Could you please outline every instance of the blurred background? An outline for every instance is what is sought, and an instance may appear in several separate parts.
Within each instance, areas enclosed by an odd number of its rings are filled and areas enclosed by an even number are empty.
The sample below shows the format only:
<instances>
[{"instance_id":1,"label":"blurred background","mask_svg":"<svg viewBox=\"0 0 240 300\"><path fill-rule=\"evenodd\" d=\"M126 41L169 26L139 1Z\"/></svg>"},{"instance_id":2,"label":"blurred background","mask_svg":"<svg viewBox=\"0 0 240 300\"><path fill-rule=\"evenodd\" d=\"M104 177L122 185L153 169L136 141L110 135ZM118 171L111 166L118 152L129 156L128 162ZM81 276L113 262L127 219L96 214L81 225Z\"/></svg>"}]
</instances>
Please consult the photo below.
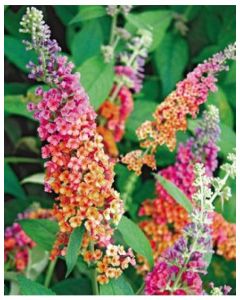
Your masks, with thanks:
<instances>
[{"instance_id":1,"label":"blurred background","mask_svg":"<svg viewBox=\"0 0 240 300\"><path fill-rule=\"evenodd\" d=\"M148 120L158 104L175 88L175 84L199 63L236 40L236 15L235 6L195 6L134 6L130 13L141 18L145 22L150 24L153 30L154 44L149 54L145 68L145 77L143 87L140 93L134 96L135 104L134 111L127 121L125 136L118 146L120 154L124 154L138 146L135 130L143 121ZM22 212L33 203L45 208L52 207L52 200L49 194L44 193L42 184L44 171L40 151L41 143L37 135L37 123L26 109L26 104L34 97L34 91L37 85L28 79L26 65L29 60L35 60L34 53L25 51L22 41L22 36L19 32L19 23L26 10L26 6L5 6L4 21L5 31L4 48L5 58L4 75L5 81L4 85L5 155L5 176L4 180L5 190L5 226L11 225L16 218L18 213ZM104 6L99 6L94 9L89 6L57 6L37 6L43 11L46 22L51 27L52 35L59 43L63 52L74 62L76 69L81 71L81 80L84 86L88 91L88 71L95 66L91 64L91 58L101 53L100 46L108 43L110 33L111 19L106 13ZM216 105L220 111L222 135L220 145L219 162L225 161L226 155L235 146L236 112L236 67L235 62L231 62L230 71L220 74L217 93L211 94L207 103ZM235 294L235 260L227 261L215 254L205 281L213 281L217 285L230 284L233 288L232 293ZM133 196L133 204L130 214L132 218L137 221L137 210L142 201L154 194L154 180L149 170L144 170L142 177L138 179ZM231 182L234 197L225 205L223 216L230 222L235 223L236 219L236 192L235 182ZM157 158L158 170L175 162L175 152L171 153L166 147L161 147L158 152ZM116 165L116 185L119 191L122 191L129 177L129 172L123 165ZM104 99L101 91L102 87L96 86L93 95L90 99L96 111ZM193 120L189 124L189 131L178 135L178 141L184 141L190 136L191 130L195 125ZM122 21L122 25L130 31L134 30L133 25L128 19ZM60 263L58 279L64 277L63 267ZM151 12L148 18L144 16L144 12ZM217 210L221 211L220 203L217 203ZM120 43L116 51L122 51ZM161 11L166 12L163 19Z\"/></svg>"}]
</instances>

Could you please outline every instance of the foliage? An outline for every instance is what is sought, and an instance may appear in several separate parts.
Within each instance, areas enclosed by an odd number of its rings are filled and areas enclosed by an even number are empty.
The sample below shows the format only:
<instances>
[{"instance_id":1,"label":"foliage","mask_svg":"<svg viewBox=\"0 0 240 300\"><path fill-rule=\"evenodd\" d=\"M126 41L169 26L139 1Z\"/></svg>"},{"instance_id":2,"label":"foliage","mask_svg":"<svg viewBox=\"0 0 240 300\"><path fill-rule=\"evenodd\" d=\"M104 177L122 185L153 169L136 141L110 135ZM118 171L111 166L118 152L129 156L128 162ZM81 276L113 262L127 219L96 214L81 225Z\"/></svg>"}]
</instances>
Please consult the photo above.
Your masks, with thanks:
<instances>
[{"instance_id":1,"label":"foliage","mask_svg":"<svg viewBox=\"0 0 240 300\"><path fill-rule=\"evenodd\" d=\"M137 274L132 267L116 279L111 279L107 284L99 285L97 289L92 286L93 266L78 256L82 243L84 244L84 226L77 227L71 234L65 258L58 259L54 274L50 279L51 263L47 263L47 258L53 246L58 229L57 221L44 219L19 219L19 214L23 213L33 205L39 205L43 208L53 208L54 195L45 193L43 189L44 175L44 163L40 156L41 142L37 136L37 122L33 119L33 114L26 109L26 104L30 102L37 103L39 99L34 92L36 87L26 75L28 71L26 64L30 61L36 62L37 58L33 51L26 51L22 41L25 36L19 32L19 23L26 10L26 6L4 6L4 28L6 33L4 40L5 68L4 103L5 141L4 183L5 200L4 223L5 227L12 225L15 221L19 223L26 234L36 243L36 247L31 249L27 269L16 273L11 264L5 263L5 294L38 295L71 295L92 294L97 291L100 295L132 295L142 292L143 276ZM234 6L170 5L146 6L136 5L125 15L121 11L118 25L133 35L137 35L140 30L151 30L153 40L145 62L143 86L140 92L134 94L134 107L126 122L126 130L118 146L119 154L123 155L138 148L136 130L145 120L152 120L152 113L168 94L175 89L176 83L181 80L200 62L234 42L236 38L236 14ZM81 5L77 6L65 5L39 6L53 31L52 35L59 43L64 54L74 62L76 71L81 73L80 81L89 96L91 104L97 113L110 94L116 82L114 66L120 62L119 54L125 52L128 41L120 39L114 49L115 58L106 63L102 54L102 45L109 46L113 20L103 5ZM172 183L159 175L153 175L149 168L144 168L141 177L136 177L119 162L115 166L115 186L123 199L126 212L116 229L116 240L125 247L131 247L137 256L143 256L152 269L154 262L152 244L138 226L138 222L145 219L137 214L143 201L147 199L154 199L156 180L160 182L173 198L190 213L192 209L192 205L186 196ZM236 63L231 61L229 73L219 74L218 91L208 97L207 104L213 104L218 107L220 114L221 139L218 144L219 148L218 158L219 162L226 162L228 153L236 146ZM209 291L208 283L212 281L218 285L229 284L232 288L231 294L236 293L235 272L236 268L234 260L227 260L216 254L209 258L209 272L203 279L205 289ZM232 191L232 198L225 203L223 211L220 196L215 203L216 209L228 222L236 223L236 183L232 179L229 183ZM175 162L175 151L171 152L164 145L156 153L157 171ZM188 120L188 130L177 135L177 143L187 140L199 123L200 118ZM217 168L216 175L222 176L222 171Z\"/></svg>"}]
</instances>

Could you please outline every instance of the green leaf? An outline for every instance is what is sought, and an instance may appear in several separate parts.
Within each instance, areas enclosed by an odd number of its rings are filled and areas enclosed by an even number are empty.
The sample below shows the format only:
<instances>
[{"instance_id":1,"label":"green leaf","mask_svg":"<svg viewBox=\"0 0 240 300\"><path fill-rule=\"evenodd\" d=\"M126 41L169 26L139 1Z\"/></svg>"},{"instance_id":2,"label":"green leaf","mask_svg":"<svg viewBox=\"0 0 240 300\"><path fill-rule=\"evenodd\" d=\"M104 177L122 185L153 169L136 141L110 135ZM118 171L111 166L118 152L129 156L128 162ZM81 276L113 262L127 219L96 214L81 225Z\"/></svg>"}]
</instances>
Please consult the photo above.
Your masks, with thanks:
<instances>
[{"instance_id":1,"label":"green leaf","mask_svg":"<svg viewBox=\"0 0 240 300\"><path fill-rule=\"evenodd\" d=\"M8 163L16 163L14 164L23 163L29 163L31 164L36 163L40 163L44 162L40 159L27 157L15 157L11 156L9 157L5 157L4 160Z\"/></svg>"},{"instance_id":2,"label":"green leaf","mask_svg":"<svg viewBox=\"0 0 240 300\"><path fill-rule=\"evenodd\" d=\"M192 205L190 201L182 191L174 184L160 175L158 174L154 174L154 176L163 187L169 194L171 196L189 213L191 213L192 209Z\"/></svg>"},{"instance_id":3,"label":"green leaf","mask_svg":"<svg viewBox=\"0 0 240 300\"><path fill-rule=\"evenodd\" d=\"M150 266L153 267L154 262L152 249L148 240L140 228L133 222L129 219L127 217L123 216L118 226L118 230L122 235L123 238L127 245L129 245L134 251L143 256L146 258Z\"/></svg>"},{"instance_id":4,"label":"green leaf","mask_svg":"<svg viewBox=\"0 0 240 300\"><path fill-rule=\"evenodd\" d=\"M78 10L78 6L74 5L54 5L54 9L57 15L61 21L65 26L67 26L73 17L77 14Z\"/></svg>"},{"instance_id":5,"label":"green leaf","mask_svg":"<svg viewBox=\"0 0 240 300\"><path fill-rule=\"evenodd\" d=\"M6 29L11 35L21 39L23 38L23 34L20 32L19 31L20 26L20 22L26 10L26 6L22 6L17 12L12 11L14 10L8 9L4 14L4 26Z\"/></svg>"},{"instance_id":6,"label":"green leaf","mask_svg":"<svg viewBox=\"0 0 240 300\"><path fill-rule=\"evenodd\" d=\"M93 56L100 54L100 46L102 45L103 41L103 36L101 28L99 23L97 20L93 20L88 22L84 25L82 30L76 34L75 35L74 40L73 40L71 49L74 62L77 67Z\"/></svg>"},{"instance_id":7,"label":"green leaf","mask_svg":"<svg viewBox=\"0 0 240 300\"><path fill-rule=\"evenodd\" d=\"M100 295L134 295L133 289L123 274L119 278L115 279L111 279L109 283L108 284L100 285Z\"/></svg>"},{"instance_id":8,"label":"green leaf","mask_svg":"<svg viewBox=\"0 0 240 300\"><path fill-rule=\"evenodd\" d=\"M80 6L78 14L69 22L70 25L84 21L92 19L99 18L106 15L106 10L103 6L99 5L83 5L85 6Z\"/></svg>"},{"instance_id":9,"label":"green leaf","mask_svg":"<svg viewBox=\"0 0 240 300\"><path fill-rule=\"evenodd\" d=\"M136 130L144 121L153 119L152 118L152 114L155 110L157 105L156 102L139 99L134 103L134 109L132 113L128 119L126 123L126 132L125 134L126 138L131 140L132 141L138 141L138 139L135 132Z\"/></svg>"},{"instance_id":10,"label":"green leaf","mask_svg":"<svg viewBox=\"0 0 240 300\"><path fill-rule=\"evenodd\" d=\"M218 87L218 91L214 93L210 93L209 97L208 98L208 104L212 104L218 107L220 116L221 123L223 123L231 128L233 127L234 120L233 119L233 112L230 105L229 104L227 99L227 95L224 92L220 87Z\"/></svg>"},{"instance_id":11,"label":"green leaf","mask_svg":"<svg viewBox=\"0 0 240 300\"><path fill-rule=\"evenodd\" d=\"M67 249L66 257L67 271L65 278L69 276L77 262L78 257L82 241L85 229L85 228L82 224L82 226L75 228L71 234L70 237Z\"/></svg>"},{"instance_id":12,"label":"green leaf","mask_svg":"<svg viewBox=\"0 0 240 300\"><path fill-rule=\"evenodd\" d=\"M21 95L9 95L4 97L4 112L9 113L7 114L12 114L26 117L34 121L33 114L27 110L27 106L28 100L27 98Z\"/></svg>"},{"instance_id":13,"label":"green leaf","mask_svg":"<svg viewBox=\"0 0 240 300\"><path fill-rule=\"evenodd\" d=\"M114 76L113 66L111 63L107 64L104 63L102 56L94 56L85 62L78 70L81 74L81 82L84 87L90 98L91 103L95 109L98 109L99 107L105 100L108 96L111 90L113 84Z\"/></svg>"},{"instance_id":14,"label":"green leaf","mask_svg":"<svg viewBox=\"0 0 240 300\"><path fill-rule=\"evenodd\" d=\"M27 83L9 82L11 83L4 83L4 95L16 95L25 94L30 85Z\"/></svg>"},{"instance_id":15,"label":"green leaf","mask_svg":"<svg viewBox=\"0 0 240 300\"><path fill-rule=\"evenodd\" d=\"M26 278L26 277L22 275L18 275L17 277L20 289L21 296L22 295L56 295L53 291L36 282Z\"/></svg>"},{"instance_id":16,"label":"green leaf","mask_svg":"<svg viewBox=\"0 0 240 300\"><path fill-rule=\"evenodd\" d=\"M25 72L27 72L27 70L26 65L27 65L29 61L36 61L36 54L32 51L26 51L25 47L21 40L17 38L11 36L5 35L4 40L4 52L5 56L9 59L9 61Z\"/></svg>"},{"instance_id":17,"label":"green leaf","mask_svg":"<svg viewBox=\"0 0 240 300\"><path fill-rule=\"evenodd\" d=\"M36 173L38 174L34 174L25 178L21 181L21 184L29 183L44 184L44 180L45 174L43 173Z\"/></svg>"},{"instance_id":18,"label":"green leaf","mask_svg":"<svg viewBox=\"0 0 240 300\"><path fill-rule=\"evenodd\" d=\"M172 20L172 13L168 10L154 10L136 14L137 13L131 13L126 16L127 20L126 29L133 33L136 32L132 29L135 27L139 29L140 28L151 30L153 35L153 42L150 48L150 52L156 49L162 40L164 36L166 31L170 24Z\"/></svg>"},{"instance_id":19,"label":"green leaf","mask_svg":"<svg viewBox=\"0 0 240 300\"><path fill-rule=\"evenodd\" d=\"M162 84L162 92L164 97L170 93L174 89L177 82L183 77L183 73L186 67L188 60L188 45L185 39L176 34L169 32L164 37L162 41L156 51L155 54L156 67Z\"/></svg>"},{"instance_id":20,"label":"green leaf","mask_svg":"<svg viewBox=\"0 0 240 300\"><path fill-rule=\"evenodd\" d=\"M37 278L43 271L46 267L49 261L49 257L48 252L36 246L36 247L33 248L29 250L28 264L26 269L25 274L27 278L32 280L36 280Z\"/></svg>"},{"instance_id":21,"label":"green leaf","mask_svg":"<svg viewBox=\"0 0 240 300\"><path fill-rule=\"evenodd\" d=\"M219 142L218 143L218 144L220 148L220 153L225 157L230 153L231 153L236 146L236 136L235 132L231 128L224 124L222 124L220 125L221 131L221 137Z\"/></svg>"},{"instance_id":22,"label":"green leaf","mask_svg":"<svg viewBox=\"0 0 240 300\"><path fill-rule=\"evenodd\" d=\"M11 199L11 200L4 203L4 224L5 226L9 226L14 222L16 218L18 213L23 212L29 206L31 202L30 202L27 197L23 202L22 199Z\"/></svg>"},{"instance_id":23,"label":"green leaf","mask_svg":"<svg viewBox=\"0 0 240 300\"><path fill-rule=\"evenodd\" d=\"M57 232L58 232L58 226L57 222L43 219L24 219L18 221L27 235L34 241L43 249L49 251L51 250L55 241Z\"/></svg>"},{"instance_id":24,"label":"green leaf","mask_svg":"<svg viewBox=\"0 0 240 300\"><path fill-rule=\"evenodd\" d=\"M25 199L26 197L26 195L23 189L19 183L19 181L17 177L9 165L5 162L4 163L4 192L11 195L15 196L21 199Z\"/></svg>"},{"instance_id":25,"label":"green leaf","mask_svg":"<svg viewBox=\"0 0 240 300\"><path fill-rule=\"evenodd\" d=\"M214 254L212 258L212 260L207 273L204 277L204 281L206 289L209 289L208 283L210 282L214 282L215 286L219 286L228 285L232 287L233 289L230 294L235 294L236 292L236 262L235 260L227 261L221 256Z\"/></svg>"},{"instance_id":26,"label":"green leaf","mask_svg":"<svg viewBox=\"0 0 240 300\"><path fill-rule=\"evenodd\" d=\"M87 278L81 277L77 277L79 278L72 278L65 280L59 282L52 286L52 290L58 295L92 295L92 289L90 280Z\"/></svg>"}]
</instances>

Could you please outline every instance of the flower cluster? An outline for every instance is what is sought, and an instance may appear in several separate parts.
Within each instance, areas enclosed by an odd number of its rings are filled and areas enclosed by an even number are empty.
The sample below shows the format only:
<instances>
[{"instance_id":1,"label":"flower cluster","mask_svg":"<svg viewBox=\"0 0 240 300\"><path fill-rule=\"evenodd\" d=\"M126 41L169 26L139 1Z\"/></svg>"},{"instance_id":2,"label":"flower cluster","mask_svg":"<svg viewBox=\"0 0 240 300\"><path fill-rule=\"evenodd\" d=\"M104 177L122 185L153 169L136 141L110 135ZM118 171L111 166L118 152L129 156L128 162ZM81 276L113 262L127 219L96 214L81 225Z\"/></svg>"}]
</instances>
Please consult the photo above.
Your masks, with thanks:
<instances>
[{"instance_id":1,"label":"flower cluster","mask_svg":"<svg viewBox=\"0 0 240 300\"><path fill-rule=\"evenodd\" d=\"M112 157L116 157L118 155L118 151L115 142L119 142L123 136L126 122L133 109L134 104L132 94L140 91L142 87L143 76L143 68L147 55L147 51L151 44L152 40L152 36L150 32L146 30L140 30L137 36L131 39L131 41L127 43L127 52L120 53L119 58L119 64L115 66L115 75L113 88L109 96L100 107L98 111L98 132L103 135L105 148ZM111 51L111 60L114 53L114 48L110 51L108 46L103 46L102 49L106 63L110 60L109 54ZM118 29L116 42L121 37L123 32Z\"/></svg>"},{"instance_id":2,"label":"flower cluster","mask_svg":"<svg viewBox=\"0 0 240 300\"><path fill-rule=\"evenodd\" d=\"M134 171L138 174L140 174L144 159L141 157L147 155L152 155L152 159L154 159L154 155L159 145L166 144L171 151L175 149L176 145L176 135L177 131L183 131L187 129L187 115L191 115L194 119L198 113L199 107L202 103L206 102L209 92L214 92L217 90L216 85L217 80L216 76L220 72L228 69L226 62L229 59L235 59L236 48L235 44L229 46L222 52L216 54L211 58L198 65L193 71L189 73L185 79L177 84L176 90L171 93L157 108L153 115L154 121L145 121L136 131L139 140L141 141L140 146L147 151L137 150L136 151L142 151L139 158L136 156L135 151L129 152L122 160L123 163L127 164L129 169Z\"/></svg>"},{"instance_id":3,"label":"flower cluster","mask_svg":"<svg viewBox=\"0 0 240 300\"><path fill-rule=\"evenodd\" d=\"M124 133L125 124L127 119L131 113L133 109L133 101L132 94L129 89L123 86L118 93L117 97L118 103L107 100L101 105L98 111L99 119L99 123L103 125L98 125L98 132L103 135L103 140L105 148L110 155L114 157L118 155L118 151L115 142L119 142L121 140ZM111 100L111 94L114 93L116 87L114 87L110 95Z\"/></svg>"},{"instance_id":4,"label":"flower cluster","mask_svg":"<svg viewBox=\"0 0 240 300\"><path fill-rule=\"evenodd\" d=\"M203 115L198 127L195 130L195 134L185 144L180 144L178 150L175 164L160 171L160 175L172 182L183 191L186 196L191 200L195 190L194 182L195 178L194 169L194 163L199 162L204 163L207 176L212 176L217 166L217 156L218 148L216 144L219 138L220 132L219 121L219 114L217 108L213 106L208 106L208 109L203 112ZM160 183L157 183L156 188L157 199L144 201L139 211L139 215L147 217L148 219L140 222L140 226L148 237L151 243L154 253L155 259L161 255L163 251L173 244L182 234L182 230L190 221L190 217L186 210L180 205L167 192ZM235 238L235 224L231 224L224 220L220 214L214 213L212 229L212 233L213 243L216 248L218 253L229 259L234 257L236 245ZM139 272L145 271L148 267L144 264L138 267ZM220 229L221 220L224 226ZM224 242L228 239L228 243Z\"/></svg>"},{"instance_id":5,"label":"flower cluster","mask_svg":"<svg viewBox=\"0 0 240 300\"><path fill-rule=\"evenodd\" d=\"M231 154L227 157L231 162L224 165L223 168L227 175L222 179L218 178L219 184L218 188L214 183L214 180L207 175L204 166L198 163L194 167L195 177L194 185L196 190L193 196L193 208L190 216L192 221L184 227L182 236L175 242L173 246L164 251L158 261L153 270L147 276L145 280L145 294L151 295L158 294L166 294L183 295L190 294L201 295L205 293L202 288L202 282L199 274L206 274L207 267L207 263L205 255L212 252L212 243L210 239L212 218L214 209L213 202L225 187L227 178L235 176L235 169L236 159L235 154ZM214 192L209 188L212 184Z\"/></svg>"},{"instance_id":6,"label":"flower cluster","mask_svg":"<svg viewBox=\"0 0 240 300\"><path fill-rule=\"evenodd\" d=\"M29 253L29 249L34 248L35 244L25 233L22 229L19 223L15 222L12 226L6 228L4 234L4 257L5 261L18 271L24 271L28 263ZM32 210L33 209L28 210L23 213L18 215L18 220L23 219L52 219L53 215L52 210L48 209L37 208Z\"/></svg>"},{"instance_id":7,"label":"flower cluster","mask_svg":"<svg viewBox=\"0 0 240 300\"><path fill-rule=\"evenodd\" d=\"M90 103L87 95L79 82L79 74L72 72L73 64L67 61L67 58L63 57L58 54L59 47L55 47L54 52L49 53L48 45L52 43L50 39L50 34L43 20L42 12L32 8L27 11L21 23L24 32L32 34L32 41L28 42L44 60L44 75L35 72L36 66L32 66L31 74L35 74L35 78L50 84L51 88L47 92L38 87L36 93L41 99L37 105L29 103L28 108L34 112L34 117L40 124L38 131L40 137L45 143L42 149L42 157L48 161L44 164L46 168L45 185L45 190L57 194L53 214L58 222L60 231L51 254L52 259L59 255L65 255L69 237L74 228L84 225L86 233L90 237L88 247L92 245L105 248L111 243L114 229L119 222L123 213L123 203L118 194L112 187L114 175L114 163L105 153L102 138L97 132L95 119L96 115ZM37 32L37 40L34 39L34 32Z\"/></svg>"},{"instance_id":8,"label":"flower cluster","mask_svg":"<svg viewBox=\"0 0 240 300\"><path fill-rule=\"evenodd\" d=\"M97 261L96 267L98 274L97 279L100 284L104 284L108 283L111 278L117 278L122 275L123 270L127 269L129 265L134 265L136 264L135 260L134 255L131 249L128 249L128 251L125 251L124 247L120 245L115 245L109 244L106 249L105 254L97 248L94 253L90 251L85 251L84 254L85 261L89 263L93 261Z\"/></svg>"}]
</instances>

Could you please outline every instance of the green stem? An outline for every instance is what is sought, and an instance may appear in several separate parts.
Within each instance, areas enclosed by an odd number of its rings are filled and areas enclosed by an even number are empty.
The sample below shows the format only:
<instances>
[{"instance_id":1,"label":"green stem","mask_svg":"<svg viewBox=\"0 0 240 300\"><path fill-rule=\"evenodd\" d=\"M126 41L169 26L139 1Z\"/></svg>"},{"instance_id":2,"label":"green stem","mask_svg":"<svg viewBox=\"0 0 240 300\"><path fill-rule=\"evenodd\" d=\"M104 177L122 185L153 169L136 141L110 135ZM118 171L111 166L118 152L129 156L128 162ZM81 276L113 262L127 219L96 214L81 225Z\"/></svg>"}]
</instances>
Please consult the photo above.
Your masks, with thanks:
<instances>
[{"instance_id":1,"label":"green stem","mask_svg":"<svg viewBox=\"0 0 240 300\"><path fill-rule=\"evenodd\" d=\"M117 23L117 19L118 13L116 13L113 17L112 19L112 23L110 37L109 45L113 45L112 44L114 40L116 29Z\"/></svg>"},{"instance_id":2,"label":"green stem","mask_svg":"<svg viewBox=\"0 0 240 300\"><path fill-rule=\"evenodd\" d=\"M52 277L55 267L57 260L56 258L55 260L53 260L49 263L47 271L45 280L44 285L45 287L49 287L49 285L51 281Z\"/></svg>"},{"instance_id":3,"label":"green stem","mask_svg":"<svg viewBox=\"0 0 240 300\"><path fill-rule=\"evenodd\" d=\"M145 287L145 283L144 281L138 290L137 289L136 295L143 295L144 287Z\"/></svg>"},{"instance_id":4,"label":"green stem","mask_svg":"<svg viewBox=\"0 0 240 300\"><path fill-rule=\"evenodd\" d=\"M140 43L138 47L135 49L130 58L127 64L126 65L126 66L131 67L131 66L134 62L137 57L142 46L142 43ZM123 79L120 79L115 89L115 90L112 95L109 99L111 102L114 102L121 88L124 84L124 83Z\"/></svg>"},{"instance_id":5,"label":"green stem","mask_svg":"<svg viewBox=\"0 0 240 300\"><path fill-rule=\"evenodd\" d=\"M97 280L97 271L95 265L93 268L92 266L91 273L91 281L92 285L93 295L99 295L99 292ZM94 252L94 244L92 241L90 244L90 251L93 252Z\"/></svg>"}]
</instances>

